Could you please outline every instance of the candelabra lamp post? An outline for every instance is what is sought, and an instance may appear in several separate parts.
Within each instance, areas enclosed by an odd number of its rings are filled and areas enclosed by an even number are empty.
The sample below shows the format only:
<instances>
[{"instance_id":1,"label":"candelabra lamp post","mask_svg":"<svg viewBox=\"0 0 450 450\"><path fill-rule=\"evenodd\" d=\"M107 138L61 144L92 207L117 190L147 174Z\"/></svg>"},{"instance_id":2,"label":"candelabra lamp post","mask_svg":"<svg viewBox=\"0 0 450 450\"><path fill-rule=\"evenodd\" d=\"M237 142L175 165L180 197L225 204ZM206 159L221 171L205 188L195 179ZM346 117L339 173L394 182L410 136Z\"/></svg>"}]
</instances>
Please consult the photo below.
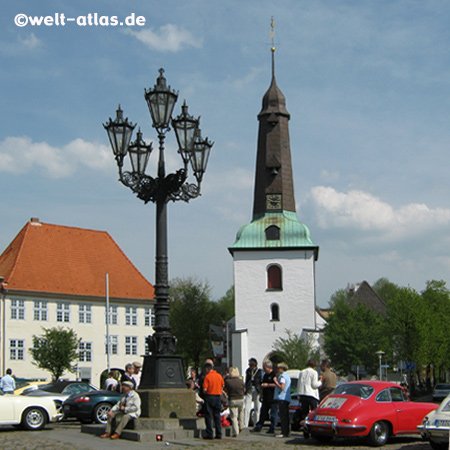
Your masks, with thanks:
<instances>
[{"instance_id":1,"label":"candelabra lamp post","mask_svg":"<svg viewBox=\"0 0 450 450\"><path fill-rule=\"evenodd\" d=\"M155 319L154 334L147 337L148 354L144 355L144 363L140 389L185 388L185 378L183 372L181 356L176 355L176 339L171 332L169 321L169 294L167 238L167 202L181 200L186 202L199 196L202 178L206 168L212 144L207 138L203 139L199 127L199 120L189 114L185 101L182 107L182 113L177 117L172 119L172 114L178 95L166 82L163 69L159 69L160 74L154 87L144 91L152 122L152 126L156 129L159 142L158 160L156 176L150 176L145 173L152 149L152 144L146 144L139 129L135 140L130 142L135 126L125 118L119 104L115 121L110 118L108 123L104 124L118 166L120 181L146 203L151 202L156 204L156 246L155 269ZM166 174L164 141L171 126L174 129L183 166L174 173ZM131 170L126 172L123 167L126 155L130 156ZM195 180L192 184L187 182L190 164Z\"/></svg>"}]
</instances>

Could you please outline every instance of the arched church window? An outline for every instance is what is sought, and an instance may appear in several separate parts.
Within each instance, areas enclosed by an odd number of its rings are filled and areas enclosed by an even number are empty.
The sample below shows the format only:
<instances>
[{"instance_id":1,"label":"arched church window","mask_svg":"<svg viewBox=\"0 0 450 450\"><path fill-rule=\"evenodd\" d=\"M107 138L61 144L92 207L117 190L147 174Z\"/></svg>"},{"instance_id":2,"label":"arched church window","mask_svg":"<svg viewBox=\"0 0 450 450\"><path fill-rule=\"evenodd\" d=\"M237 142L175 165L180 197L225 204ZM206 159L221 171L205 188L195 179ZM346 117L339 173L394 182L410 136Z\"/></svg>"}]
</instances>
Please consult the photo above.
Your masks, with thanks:
<instances>
[{"instance_id":1,"label":"arched church window","mask_svg":"<svg viewBox=\"0 0 450 450\"><path fill-rule=\"evenodd\" d=\"M278 304L274 303L271 306L271 321L280 321L279 306Z\"/></svg>"},{"instance_id":2,"label":"arched church window","mask_svg":"<svg viewBox=\"0 0 450 450\"><path fill-rule=\"evenodd\" d=\"M279 240L280 238L280 229L279 227L275 225L272 225L265 229L265 231L267 240Z\"/></svg>"},{"instance_id":3,"label":"arched church window","mask_svg":"<svg viewBox=\"0 0 450 450\"><path fill-rule=\"evenodd\" d=\"M281 267L277 265L270 265L267 271L267 288L271 290L281 290L282 288L282 274Z\"/></svg>"}]
</instances>

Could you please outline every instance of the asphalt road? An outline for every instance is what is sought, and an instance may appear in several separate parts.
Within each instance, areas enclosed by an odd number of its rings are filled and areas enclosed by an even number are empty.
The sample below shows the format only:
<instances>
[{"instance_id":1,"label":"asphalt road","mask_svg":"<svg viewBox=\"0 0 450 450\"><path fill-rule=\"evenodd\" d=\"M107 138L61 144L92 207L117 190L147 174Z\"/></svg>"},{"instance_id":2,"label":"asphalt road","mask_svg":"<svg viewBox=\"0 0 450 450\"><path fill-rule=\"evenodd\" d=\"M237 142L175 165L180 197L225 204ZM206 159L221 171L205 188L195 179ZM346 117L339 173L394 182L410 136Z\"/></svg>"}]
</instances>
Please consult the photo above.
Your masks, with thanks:
<instances>
[{"instance_id":1,"label":"asphalt road","mask_svg":"<svg viewBox=\"0 0 450 450\"><path fill-rule=\"evenodd\" d=\"M48 425L43 431L33 432L19 430L12 427L0 427L0 450L113 450L117 449L138 450L144 449L148 450L167 449L181 450L186 448L190 450L212 448L216 450L295 450L308 450L319 448L330 450L368 450L372 449L363 441L354 439L350 440L334 440L330 444L322 445L312 440L305 440L301 433L293 433L289 439L280 439L264 433L243 433L239 438L227 438L215 441L204 441L200 439L187 439L182 442L167 442L141 443L122 440L115 441L104 439L80 432L80 424L76 422L64 422ZM419 437L406 436L408 437L395 437L382 449L386 450L431 450L429 444L422 441Z\"/></svg>"}]
</instances>

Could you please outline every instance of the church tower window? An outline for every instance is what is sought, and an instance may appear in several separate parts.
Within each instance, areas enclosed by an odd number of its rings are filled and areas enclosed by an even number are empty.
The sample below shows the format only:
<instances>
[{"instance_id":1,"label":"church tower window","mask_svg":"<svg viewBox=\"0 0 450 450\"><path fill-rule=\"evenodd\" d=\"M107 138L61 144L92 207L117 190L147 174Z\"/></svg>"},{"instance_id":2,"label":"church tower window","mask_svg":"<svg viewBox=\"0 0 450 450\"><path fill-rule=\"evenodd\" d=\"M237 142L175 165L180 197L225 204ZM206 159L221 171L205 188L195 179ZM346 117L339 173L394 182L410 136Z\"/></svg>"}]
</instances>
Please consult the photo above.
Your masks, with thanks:
<instances>
[{"instance_id":1,"label":"church tower window","mask_svg":"<svg viewBox=\"0 0 450 450\"><path fill-rule=\"evenodd\" d=\"M272 225L265 229L266 239L269 240L279 240L280 238L280 229L278 226Z\"/></svg>"},{"instance_id":2,"label":"church tower window","mask_svg":"<svg viewBox=\"0 0 450 450\"><path fill-rule=\"evenodd\" d=\"M271 321L280 321L279 305L275 303L273 303L270 308L271 308Z\"/></svg>"},{"instance_id":3,"label":"church tower window","mask_svg":"<svg viewBox=\"0 0 450 450\"><path fill-rule=\"evenodd\" d=\"M267 289L270 290L282 290L282 274L281 267L277 265L271 265L267 270Z\"/></svg>"}]
</instances>

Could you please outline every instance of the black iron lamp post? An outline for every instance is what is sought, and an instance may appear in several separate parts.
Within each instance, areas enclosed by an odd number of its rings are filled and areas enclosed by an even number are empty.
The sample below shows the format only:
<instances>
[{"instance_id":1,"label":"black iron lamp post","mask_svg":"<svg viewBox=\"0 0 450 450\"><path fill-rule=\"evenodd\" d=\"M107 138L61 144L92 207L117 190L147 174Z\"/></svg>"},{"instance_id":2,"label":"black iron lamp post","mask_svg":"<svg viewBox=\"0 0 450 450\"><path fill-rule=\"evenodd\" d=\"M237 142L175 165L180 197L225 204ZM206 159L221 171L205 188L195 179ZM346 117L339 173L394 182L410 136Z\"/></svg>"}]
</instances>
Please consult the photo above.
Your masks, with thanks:
<instances>
[{"instance_id":1,"label":"black iron lamp post","mask_svg":"<svg viewBox=\"0 0 450 450\"><path fill-rule=\"evenodd\" d=\"M152 145L145 144L140 129L134 142L131 139L135 126L125 118L119 104L115 120L103 125L107 132L119 170L120 181L146 203L150 201L156 204L156 250L155 273L155 333L147 338L150 355L145 355L140 388L185 387L185 379L182 372L181 357L175 355L176 347L176 338L172 335L169 323L169 297L167 235L167 202L182 200L186 202L199 196L202 178L207 166L210 151L213 143L201 137L199 126L199 118L196 119L189 114L187 104L183 103L181 115L172 119L172 113L179 94L166 85L164 70L160 69L160 74L154 87L144 91L152 121L152 125L157 131L159 142L159 158L156 178L144 173L152 150ZM174 129L184 167L166 176L164 140L171 125ZM130 157L131 171L123 171L123 162L128 153ZM189 162L197 183L187 183Z\"/></svg>"}]
</instances>

